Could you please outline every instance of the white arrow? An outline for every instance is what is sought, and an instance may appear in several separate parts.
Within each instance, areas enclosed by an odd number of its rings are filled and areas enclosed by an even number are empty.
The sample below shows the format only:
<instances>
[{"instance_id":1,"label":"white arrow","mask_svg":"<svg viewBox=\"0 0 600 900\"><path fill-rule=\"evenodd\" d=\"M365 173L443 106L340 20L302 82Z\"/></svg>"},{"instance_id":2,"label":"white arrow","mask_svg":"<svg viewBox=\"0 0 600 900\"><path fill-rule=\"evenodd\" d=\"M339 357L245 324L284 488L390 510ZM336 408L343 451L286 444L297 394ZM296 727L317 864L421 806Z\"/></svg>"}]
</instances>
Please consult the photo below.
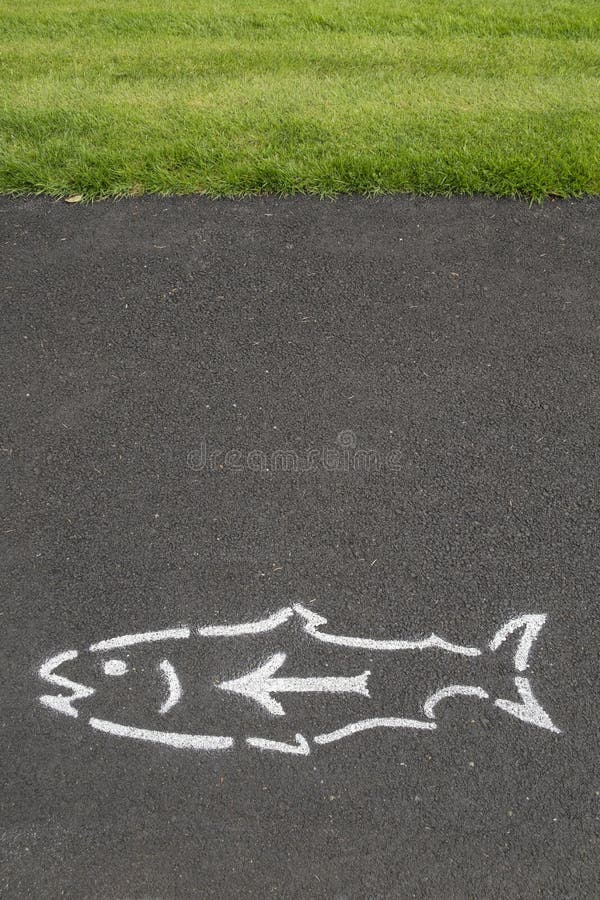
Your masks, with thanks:
<instances>
[{"instance_id":1,"label":"white arrow","mask_svg":"<svg viewBox=\"0 0 600 900\"><path fill-rule=\"evenodd\" d=\"M274 715L285 715L285 711L279 702L270 697L272 693L311 693L316 692L339 693L355 693L369 697L367 682L370 671L366 671L359 675L350 677L308 677L304 678L290 677L271 677L282 666L286 659L286 654L281 652L273 655L263 665L241 677L218 684L219 689L230 691L248 697L263 706Z\"/></svg>"}]
</instances>

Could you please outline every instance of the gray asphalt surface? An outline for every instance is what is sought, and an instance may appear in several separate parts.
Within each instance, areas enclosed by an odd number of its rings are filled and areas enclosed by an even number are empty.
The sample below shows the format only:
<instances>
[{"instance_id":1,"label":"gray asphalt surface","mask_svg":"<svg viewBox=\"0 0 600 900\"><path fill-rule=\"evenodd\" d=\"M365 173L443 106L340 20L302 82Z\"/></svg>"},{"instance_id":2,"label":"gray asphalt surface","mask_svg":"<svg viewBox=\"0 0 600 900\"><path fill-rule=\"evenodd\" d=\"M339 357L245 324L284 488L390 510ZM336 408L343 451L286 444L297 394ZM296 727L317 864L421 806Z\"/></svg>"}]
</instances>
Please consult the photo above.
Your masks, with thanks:
<instances>
[{"instance_id":1,"label":"gray asphalt surface","mask_svg":"<svg viewBox=\"0 0 600 900\"><path fill-rule=\"evenodd\" d=\"M45 200L0 199L2 434L1 774L0 881L4 897L149 898L350 898L597 897L599 880L599 443L599 201L524 203L478 199L253 199L244 202L148 198L83 207ZM254 670L277 652L288 655L276 678L368 677L370 694L280 692L283 716L217 685ZM262 619L297 603L329 620L316 632L381 640L422 639L433 632L452 642L483 649L481 656L324 642L308 632L298 611L261 635L201 636L196 628ZM435 707L435 730L377 728L321 745L313 738L370 717L410 717L424 722L423 701L439 688L457 683L480 687L490 698L456 697ZM90 717L152 731L229 736L235 743L227 750L180 749L96 730ZM77 718L39 704L39 695L70 692L41 681L37 671L47 657L78 649L56 672L96 690L73 704ZM521 614L547 614L524 673L514 671L515 634L493 653L488 644L501 625ZM507 714L494 700L518 701L514 677L525 677L560 735ZM116 635L192 625L191 637L89 653L90 644ZM168 660L183 690L180 702L161 715L167 684L158 664ZM305 747L311 752L297 755L249 745L248 737ZM101 664L110 658L127 664L125 676L104 675Z\"/></svg>"}]
</instances>

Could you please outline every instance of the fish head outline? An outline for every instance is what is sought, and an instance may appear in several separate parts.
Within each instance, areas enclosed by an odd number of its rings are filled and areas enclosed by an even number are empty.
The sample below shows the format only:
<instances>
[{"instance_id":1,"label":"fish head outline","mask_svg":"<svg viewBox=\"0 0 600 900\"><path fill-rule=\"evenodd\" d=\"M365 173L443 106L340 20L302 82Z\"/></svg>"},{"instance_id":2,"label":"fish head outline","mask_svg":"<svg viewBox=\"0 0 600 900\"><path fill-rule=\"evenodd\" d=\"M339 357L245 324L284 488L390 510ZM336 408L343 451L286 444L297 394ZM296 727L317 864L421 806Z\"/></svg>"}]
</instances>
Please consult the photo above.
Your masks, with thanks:
<instances>
[{"instance_id":1,"label":"fish head outline","mask_svg":"<svg viewBox=\"0 0 600 900\"><path fill-rule=\"evenodd\" d=\"M178 676L174 666L168 658L157 659L153 657L149 664L132 661L129 652L118 648L97 648L93 645L87 651L69 650L59 652L46 659L38 670L38 676L46 685L54 687L55 693L44 693L37 698L42 705L64 715L75 718L79 716L79 710L86 705L85 701L99 693L104 693L106 685L116 680L128 682L127 689L132 690L132 677L146 676L151 669L161 681L161 699L156 709L161 714L167 712L179 701L182 691Z\"/></svg>"},{"instance_id":2,"label":"fish head outline","mask_svg":"<svg viewBox=\"0 0 600 900\"><path fill-rule=\"evenodd\" d=\"M190 637L189 629L179 628L165 631L126 635L93 644L86 651L68 650L57 653L45 660L38 670L38 677L57 692L42 694L38 699L42 705L68 717L77 718L82 711L86 700L102 692L100 686L114 680L126 682L130 676L142 675L142 682L150 670L159 673L162 681L162 704L154 711L162 715L178 703L183 693L176 669L168 658L164 657L158 661L155 654L150 655L150 663L138 660L135 652L130 650L132 645L153 643L174 638ZM234 745L234 738L227 735L188 733L136 726L92 715L88 718L86 709L87 724L95 730L116 736L165 745L174 748L208 751L228 749Z\"/></svg>"}]
</instances>

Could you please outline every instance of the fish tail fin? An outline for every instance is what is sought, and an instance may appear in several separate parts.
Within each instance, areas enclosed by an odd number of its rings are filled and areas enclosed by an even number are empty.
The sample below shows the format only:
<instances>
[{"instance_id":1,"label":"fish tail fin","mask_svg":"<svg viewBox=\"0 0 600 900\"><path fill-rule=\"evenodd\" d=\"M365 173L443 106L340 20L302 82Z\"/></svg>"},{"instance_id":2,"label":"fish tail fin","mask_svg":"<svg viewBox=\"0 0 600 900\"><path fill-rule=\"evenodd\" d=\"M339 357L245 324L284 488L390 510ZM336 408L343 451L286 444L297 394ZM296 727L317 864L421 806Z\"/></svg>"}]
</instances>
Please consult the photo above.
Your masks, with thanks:
<instances>
[{"instance_id":1,"label":"fish tail fin","mask_svg":"<svg viewBox=\"0 0 600 900\"><path fill-rule=\"evenodd\" d=\"M514 655L514 668L516 673L524 673L529 667L529 660L534 645L546 621L546 614L526 614L510 620L495 633L490 642L489 649L494 653L513 635L519 635ZM525 722L557 733L561 733L535 696L529 679L521 674L517 674L514 679L515 686L521 702L500 698L495 700L494 705L511 715Z\"/></svg>"},{"instance_id":2,"label":"fish tail fin","mask_svg":"<svg viewBox=\"0 0 600 900\"><path fill-rule=\"evenodd\" d=\"M519 672L525 672L529 666L529 659L534 643L537 639L548 617L544 614L527 614L511 619L495 633L490 642L489 649L495 653L511 635L520 633L520 637L515 650L514 659L515 670Z\"/></svg>"},{"instance_id":3,"label":"fish tail fin","mask_svg":"<svg viewBox=\"0 0 600 900\"><path fill-rule=\"evenodd\" d=\"M520 702L503 699L495 699L494 705L516 718L529 724L560 734L562 730L556 726L549 715L534 695L529 678L518 675L515 679L515 685L520 698Z\"/></svg>"}]
</instances>

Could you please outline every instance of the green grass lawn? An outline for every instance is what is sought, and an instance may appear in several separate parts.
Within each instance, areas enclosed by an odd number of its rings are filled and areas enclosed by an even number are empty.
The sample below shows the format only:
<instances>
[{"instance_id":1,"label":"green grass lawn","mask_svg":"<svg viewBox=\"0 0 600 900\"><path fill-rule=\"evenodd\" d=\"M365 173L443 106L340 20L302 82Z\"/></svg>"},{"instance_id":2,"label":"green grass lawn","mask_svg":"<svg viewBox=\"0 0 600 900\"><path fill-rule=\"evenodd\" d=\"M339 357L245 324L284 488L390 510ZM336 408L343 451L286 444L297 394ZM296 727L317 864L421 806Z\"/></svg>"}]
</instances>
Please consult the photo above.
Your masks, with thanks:
<instances>
[{"instance_id":1,"label":"green grass lawn","mask_svg":"<svg viewBox=\"0 0 600 900\"><path fill-rule=\"evenodd\" d=\"M480 193L537 198L600 193L600 0L253 0L0 0L0 191L100 197L151 192L230 195L266 192L334 194L340 192Z\"/></svg>"}]
</instances>

